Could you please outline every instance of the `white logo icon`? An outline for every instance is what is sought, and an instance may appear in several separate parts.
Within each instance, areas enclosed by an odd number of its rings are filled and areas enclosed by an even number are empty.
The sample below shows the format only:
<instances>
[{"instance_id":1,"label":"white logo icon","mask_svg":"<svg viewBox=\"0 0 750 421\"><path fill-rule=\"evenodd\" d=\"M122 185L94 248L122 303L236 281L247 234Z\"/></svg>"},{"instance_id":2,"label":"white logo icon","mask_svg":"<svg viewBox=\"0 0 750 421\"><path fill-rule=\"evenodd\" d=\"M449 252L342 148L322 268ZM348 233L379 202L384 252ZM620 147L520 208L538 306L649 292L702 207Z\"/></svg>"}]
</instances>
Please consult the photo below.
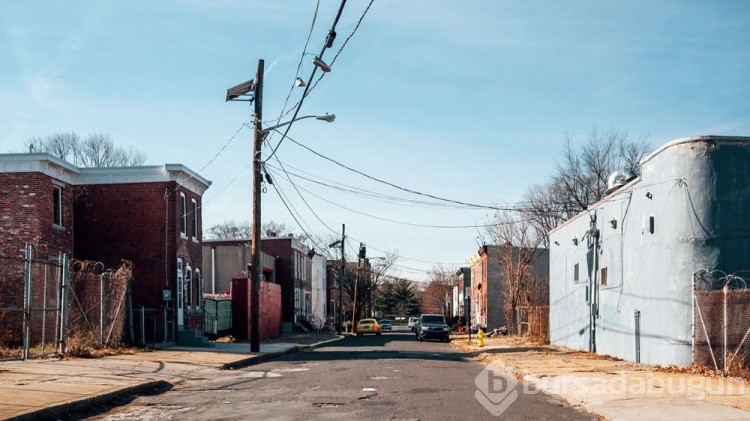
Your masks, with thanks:
<instances>
[{"instance_id":1,"label":"white logo icon","mask_svg":"<svg viewBox=\"0 0 750 421\"><path fill-rule=\"evenodd\" d=\"M500 416L518 397L518 393L515 389L518 383L515 379L503 375L487 366L475 379L475 384L478 390L475 391L475 398L494 416Z\"/></svg>"}]
</instances>

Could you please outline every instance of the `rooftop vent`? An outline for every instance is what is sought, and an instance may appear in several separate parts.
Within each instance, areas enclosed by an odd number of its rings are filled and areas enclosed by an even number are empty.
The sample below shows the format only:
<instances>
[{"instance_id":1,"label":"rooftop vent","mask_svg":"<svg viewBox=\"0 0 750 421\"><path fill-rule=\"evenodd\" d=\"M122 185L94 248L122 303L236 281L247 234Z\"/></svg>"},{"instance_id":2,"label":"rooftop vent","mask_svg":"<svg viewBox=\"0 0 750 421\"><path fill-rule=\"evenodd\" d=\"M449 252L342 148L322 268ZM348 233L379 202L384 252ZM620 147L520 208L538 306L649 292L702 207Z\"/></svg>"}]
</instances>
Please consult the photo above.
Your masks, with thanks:
<instances>
[{"instance_id":1,"label":"rooftop vent","mask_svg":"<svg viewBox=\"0 0 750 421\"><path fill-rule=\"evenodd\" d=\"M610 175L608 179L608 188L605 193L606 194L612 193L637 177L637 175L634 171L630 170L617 170Z\"/></svg>"}]
</instances>

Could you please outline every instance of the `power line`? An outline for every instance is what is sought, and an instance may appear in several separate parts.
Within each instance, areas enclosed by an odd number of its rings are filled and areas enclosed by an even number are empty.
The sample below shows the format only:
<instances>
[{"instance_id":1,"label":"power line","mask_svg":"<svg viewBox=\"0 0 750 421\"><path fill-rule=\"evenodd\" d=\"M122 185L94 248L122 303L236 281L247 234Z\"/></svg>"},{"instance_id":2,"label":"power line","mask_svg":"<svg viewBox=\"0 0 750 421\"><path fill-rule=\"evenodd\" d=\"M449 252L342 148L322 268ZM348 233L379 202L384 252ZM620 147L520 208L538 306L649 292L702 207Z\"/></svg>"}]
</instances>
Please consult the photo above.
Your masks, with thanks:
<instances>
[{"instance_id":1,"label":"power line","mask_svg":"<svg viewBox=\"0 0 750 421\"><path fill-rule=\"evenodd\" d=\"M346 165L338 161L328 157L285 135L289 140L319 157L345 169L351 172L355 173L373 181L390 186L399 190L418 195L431 198L440 201L452 203L471 208L487 209L494 210L500 210L517 211L517 208L505 208L496 206L482 205L465 202L441 197L421 192L401 186L395 184L367 174Z\"/></svg>"},{"instance_id":2,"label":"power line","mask_svg":"<svg viewBox=\"0 0 750 421\"><path fill-rule=\"evenodd\" d=\"M299 113L303 103L311 88L311 83L319 66L315 65L304 89L302 97L294 109L294 113L281 138L275 147L274 147L266 161L275 155L276 152L286 137ZM326 41L320 52L316 58L321 59L327 49L331 47L336 36L335 28L341 16L344 7L346 3L346 0L342 0L336 16L327 36Z\"/></svg>"},{"instance_id":3,"label":"power line","mask_svg":"<svg viewBox=\"0 0 750 421\"><path fill-rule=\"evenodd\" d=\"M312 208L301 193L300 193L298 188L296 184L290 181L288 173L287 175L287 179L295 190L304 203L310 211L320 223L324 225L328 230L334 233L337 233L337 231L328 226L317 214ZM286 170L283 168L283 164L279 162L280 165L282 165L282 169L286 174Z\"/></svg>"},{"instance_id":4,"label":"power line","mask_svg":"<svg viewBox=\"0 0 750 421\"><path fill-rule=\"evenodd\" d=\"M288 164L284 164L285 167L292 168L299 172L325 181L326 182L319 181L287 170L286 173L299 179L303 180L339 191L383 202L388 202L404 206L421 206L427 208L441 208L445 209L455 206L442 202L428 201L403 198L372 191L341 183L309 173ZM272 168L276 168L275 167L268 165Z\"/></svg>"},{"instance_id":5,"label":"power line","mask_svg":"<svg viewBox=\"0 0 750 421\"><path fill-rule=\"evenodd\" d=\"M302 190L315 197L328 203L343 209L360 215L379 220L392 223L417 227L441 229L458 229L481 228L505 225L518 222L523 222L523 220L513 221L495 224L471 225L435 225L412 223L385 218L377 216L353 209L340 204L338 204L312 192L302 187L297 186L293 183L296 189Z\"/></svg>"},{"instance_id":6,"label":"power line","mask_svg":"<svg viewBox=\"0 0 750 421\"><path fill-rule=\"evenodd\" d=\"M282 118L286 116L293 109L299 104L295 104L293 107L286 111L285 110L292 93L296 87L296 81L300 74L301 67L305 56L307 55L307 50L317 19L320 4L320 0L317 0L315 9L310 27L297 67L295 74L295 80L292 84L282 107L279 117L270 125L275 125L280 123Z\"/></svg>"}]
</instances>

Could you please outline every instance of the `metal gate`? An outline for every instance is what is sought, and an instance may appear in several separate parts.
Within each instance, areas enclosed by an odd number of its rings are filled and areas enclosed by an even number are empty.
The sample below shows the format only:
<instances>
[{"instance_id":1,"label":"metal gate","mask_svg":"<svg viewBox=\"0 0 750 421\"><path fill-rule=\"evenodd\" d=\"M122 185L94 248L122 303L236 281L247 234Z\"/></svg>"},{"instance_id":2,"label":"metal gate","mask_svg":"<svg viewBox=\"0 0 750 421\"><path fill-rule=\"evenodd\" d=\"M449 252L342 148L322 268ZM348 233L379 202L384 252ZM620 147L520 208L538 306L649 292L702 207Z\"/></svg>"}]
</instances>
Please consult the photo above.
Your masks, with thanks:
<instances>
[{"instance_id":1,"label":"metal gate","mask_svg":"<svg viewBox=\"0 0 750 421\"><path fill-rule=\"evenodd\" d=\"M61 286L67 276L65 256L61 254L43 259L35 257L36 250L34 246L26 245L23 257L9 257L0 255L0 359L24 359L43 356L54 353L61 338L61 301L64 297Z\"/></svg>"}]
</instances>

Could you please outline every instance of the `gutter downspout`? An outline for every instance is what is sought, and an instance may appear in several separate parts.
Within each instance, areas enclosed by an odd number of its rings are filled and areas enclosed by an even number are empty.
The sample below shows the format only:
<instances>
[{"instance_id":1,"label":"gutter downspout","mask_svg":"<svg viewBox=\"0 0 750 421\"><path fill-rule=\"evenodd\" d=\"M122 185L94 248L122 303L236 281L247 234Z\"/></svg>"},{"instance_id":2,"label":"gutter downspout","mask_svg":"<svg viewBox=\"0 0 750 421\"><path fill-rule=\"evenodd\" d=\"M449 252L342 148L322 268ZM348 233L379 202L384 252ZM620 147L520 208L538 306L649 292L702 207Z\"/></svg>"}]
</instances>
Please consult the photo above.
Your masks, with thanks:
<instances>
[{"instance_id":1,"label":"gutter downspout","mask_svg":"<svg viewBox=\"0 0 750 421\"><path fill-rule=\"evenodd\" d=\"M596 226L596 215L594 214L591 220L589 233L593 241L593 254L592 258L593 262L592 269L593 273L590 277L590 290L591 294L590 307L590 352L596 353L596 319L598 316L598 283L599 261L598 257L599 251L599 232Z\"/></svg>"},{"instance_id":2,"label":"gutter downspout","mask_svg":"<svg viewBox=\"0 0 750 421\"><path fill-rule=\"evenodd\" d=\"M212 246L211 251L211 290L212 294L216 294L216 257L215 259L216 250L215 246Z\"/></svg>"}]
</instances>

